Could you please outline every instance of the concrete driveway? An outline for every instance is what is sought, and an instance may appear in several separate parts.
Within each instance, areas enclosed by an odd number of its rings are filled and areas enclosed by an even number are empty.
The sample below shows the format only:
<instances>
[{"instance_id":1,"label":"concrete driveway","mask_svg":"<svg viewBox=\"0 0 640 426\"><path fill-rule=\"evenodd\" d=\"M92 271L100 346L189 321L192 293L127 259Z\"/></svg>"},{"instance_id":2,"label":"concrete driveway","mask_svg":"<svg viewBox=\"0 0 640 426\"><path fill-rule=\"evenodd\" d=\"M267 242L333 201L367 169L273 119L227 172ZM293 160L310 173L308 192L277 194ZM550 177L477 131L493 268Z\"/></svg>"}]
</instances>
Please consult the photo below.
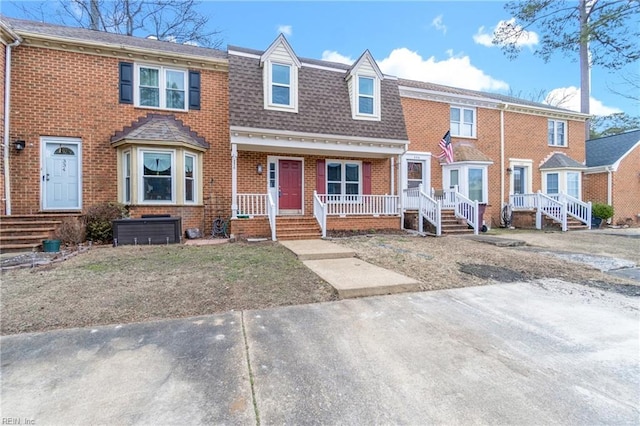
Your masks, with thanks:
<instances>
[{"instance_id":1,"label":"concrete driveway","mask_svg":"<svg viewBox=\"0 0 640 426\"><path fill-rule=\"evenodd\" d=\"M535 283L504 284L433 292L394 295L168 321L10 336L0 339L2 360L2 418L33 420L37 424L258 424L293 424L480 423L503 424L595 424L599 423L638 424L640 420L640 314L640 299L551 280Z\"/></svg>"}]
</instances>

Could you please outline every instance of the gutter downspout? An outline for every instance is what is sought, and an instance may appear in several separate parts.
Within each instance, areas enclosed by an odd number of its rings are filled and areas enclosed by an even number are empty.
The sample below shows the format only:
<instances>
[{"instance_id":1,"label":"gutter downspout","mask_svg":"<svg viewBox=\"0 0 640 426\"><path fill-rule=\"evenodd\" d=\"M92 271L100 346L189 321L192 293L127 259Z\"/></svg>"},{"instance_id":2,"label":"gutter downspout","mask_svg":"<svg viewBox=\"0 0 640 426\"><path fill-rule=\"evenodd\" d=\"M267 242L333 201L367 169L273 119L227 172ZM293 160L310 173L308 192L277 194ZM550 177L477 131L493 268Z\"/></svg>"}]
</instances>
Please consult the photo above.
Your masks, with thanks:
<instances>
[{"instance_id":1,"label":"gutter downspout","mask_svg":"<svg viewBox=\"0 0 640 426\"><path fill-rule=\"evenodd\" d=\"M504 111L509 107L505 104L502 104L500 110L500 170L501 180L500 178L501 186L501 209L500 214L502 217L502 208L505 202L505 147L504 124Z\"/></svg>"},{"instance_id":2,"label":"gutter downspout","mask_svg":"<svg viewBox=\"0 0 640 426\"><path fill-rule=\"evenodd\" d=\"M17 38L14 42L6 45L5 64L5 77L4 116L4 134L3 145L4 151L3 162L5 189L5 215L11 215L11 191L9 167L9 148L10 144L9 140L10 134L10 102L11 80L11 49L21 44L21 39Z\"/></svg>"},{"instance_id":3,"label":"gutter downspout","mask_svg":"<svg viewBox=\"0 0 640 426\"><path fill-rule=\"evenodd\" d=\"M608 168L607 183L607 203L611 206L613 205L612 201L612 192L613 180L612 182L613 174L612 176L613 171L611 167ZM607 223L611 223L612 218L608 219Z\"/></svg>"}]
</instances>

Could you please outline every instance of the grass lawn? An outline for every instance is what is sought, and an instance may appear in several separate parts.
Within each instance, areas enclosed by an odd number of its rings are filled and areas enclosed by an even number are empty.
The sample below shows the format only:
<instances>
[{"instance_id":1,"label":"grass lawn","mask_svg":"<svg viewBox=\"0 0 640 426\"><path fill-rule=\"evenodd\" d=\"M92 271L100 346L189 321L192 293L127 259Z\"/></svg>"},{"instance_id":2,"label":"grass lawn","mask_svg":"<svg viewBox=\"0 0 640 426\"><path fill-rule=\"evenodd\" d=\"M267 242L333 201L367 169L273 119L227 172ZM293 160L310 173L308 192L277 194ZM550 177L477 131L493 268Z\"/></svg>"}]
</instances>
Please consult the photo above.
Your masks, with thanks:
<instances>
[{"instance_id":1,"label":"grass lawn","mask_svg":"<svg viewBox=\"0 0 640 426\"><path fill-rule=\"evenodd\" d=\"M89 326L201 315L232 310L256 309L275 306L321 302L338 299L334 289L304 266L294 255L281 245L267 242L258 244L239 243L210 246L129 246L96 248L63 262L40 268L11 270L2 273L1 296L1 335L63 328Z\"/></svg>"}]
</instances>

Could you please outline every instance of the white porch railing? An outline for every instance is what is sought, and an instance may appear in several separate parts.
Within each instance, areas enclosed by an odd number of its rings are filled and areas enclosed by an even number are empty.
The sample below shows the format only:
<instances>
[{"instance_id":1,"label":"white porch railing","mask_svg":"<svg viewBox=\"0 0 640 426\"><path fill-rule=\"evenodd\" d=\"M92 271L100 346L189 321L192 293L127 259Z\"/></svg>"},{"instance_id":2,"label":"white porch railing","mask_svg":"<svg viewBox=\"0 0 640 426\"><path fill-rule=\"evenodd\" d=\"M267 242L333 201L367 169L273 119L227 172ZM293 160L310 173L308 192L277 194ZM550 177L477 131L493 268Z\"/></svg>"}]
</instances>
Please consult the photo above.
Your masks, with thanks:
<instances>
[{"instance_id":1,"label":"white porch railing","mask_svg":"<svg viewBox=\"0 0 640 426\"><path fill-rule=\"evenodd\" d=\"M468 198L457 192L455 194L455 213L456 217L464 218L469 226L474 228L474 234L478 235L481 224L479 224L479 216L478 201L473 201Z\"/></svg>"},{"instance_id":2,"label":"white porch railing","mask_svg":"<svg viewBox=\"0 0 640 426\"><path fill-rule=\"evenodd\" d=\"M538 198L537 193L528 193L526 194L513 194L509 196L511 205L513 209L536 209L538 205Z\"/></svg>"},{"instance_id":3,"label":"white porch railing","mask_svg":"<svg viewBox=\"0 0 640 426\"><path fill-rule=\"evenodd\" d=\"M370 215L374 216L387 215L399 215L398 201L398 197L393 195L339 195L315 194L326 211L326 215L344 216L357 215Z\"/></svg>"},{"instance_id":4,"label":"white porch railing","mask_svg":"<svg viewBox=\"0 0 640 426\"><path fill-rule=\"evenodd\" d=\"M556 200L566 205L566 214L582 222L591 230L591 222L592 206L591 202L584 202L570 195L561 192L560 194L554 194Z\"/></svg>"},{"instance_id":5,"label":"white porch railing","mask_svg":"<svg viewBox=\"0 0 640 426\"><path fill-rule=\"evenodd\" d=\"M403 194L402 205L405 210L419 210L420 202L421 184L420 187L409 188L403 190Z\"/></svg>"},{"instance_id":6,"label":"white porch railing","mask_svg":"<svg viewBox=\"0 0 640 426\"><path fill-rule=\"evenodd\" d=\"M267 209L269 221L271 232L272 241L276 241L276 207L271 193L268 193L266 203L267 201Z\"/></svg>"},{"instance_id":7,"label":"white porch railing","mask_svg":"<svg viewBox=\"0 0 640 426\"><path fill-rule=\"evenodd\" d=\"M253 217L256 216L268 216L268 201L267 194L237 194L237 204L238 206L237 215Z\"/></svg>"},{"instance_id":8,"label":"white porch railing","mask_svg":"<svg viewBox=\"0 0 640 426\"><path fill-rule=\"evenodd\" d=\"M322 202L320 197L314 189L313 197L314 201L314 216L318 222L322 233L322 237L325 238L326 236L326 221L327 213L326 204Z\"/></svg>"},{"instance_id":9,"label":"white porch railing","mask_svg":"<svg viewBox=\"0 0 640 426\"><path fill-rule=\"evenodd\" d=\"M555 194L544 194L540 191L537 193L510 195L510 204L514 210L536 209L536 229L542 229L542 219L541 214L546 215L561 224L563 232L568 229L567 222L567 217L571 216L584 223L591 230L591 202L586 203L574 197L563 193Z\"/></svg>"},{"instance_id":10,"label":"white porch railing","mask_svg":"<svg viewBox=\"0 0 640 426\"><path fill-rule=\"evenodd\" d=\"M427 219L436 229L436 236L441 236L442 231L441 220L441 212L442 208L440 200L436 200L426 194L422 189L422 184L419 187L419 209L418 207L419 215L419 232L423 232L423 219Z\"/></svg>"},{"instance_id":11,"label":"white porch railing","mask_svg":"<svg viewBox=\"0 0 640 426\"><path fill-rule=\"evenodd\" d=\"M567 207L566 203L561 202L538 191L538 207L536 213L536 229L542 229L542 213L560 223L562 231L567 231Z\"/></svg>"},{"instance_id":12,"label":"white porch railing","mask_svg":"<svg viewBox=\"0 0 640 426\"><path fill-rule=\"evenodd\" d=\"M453 188L441 190L435 190L433 187L431 190L431 197L435 200L440 202L443 209L453 209L456 203L455 199L455 195L458 191L458 187L456 184Z\"/></svg>"}]
</instances>

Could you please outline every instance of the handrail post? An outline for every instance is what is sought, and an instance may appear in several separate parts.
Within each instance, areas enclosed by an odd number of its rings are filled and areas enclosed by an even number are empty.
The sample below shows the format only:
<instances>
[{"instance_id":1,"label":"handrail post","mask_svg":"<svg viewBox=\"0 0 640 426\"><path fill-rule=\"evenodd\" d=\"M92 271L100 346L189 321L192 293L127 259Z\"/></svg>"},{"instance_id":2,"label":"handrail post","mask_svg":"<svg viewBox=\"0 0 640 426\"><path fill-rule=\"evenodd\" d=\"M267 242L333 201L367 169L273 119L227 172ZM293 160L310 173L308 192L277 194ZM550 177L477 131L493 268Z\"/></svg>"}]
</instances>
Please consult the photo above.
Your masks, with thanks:
<instances>
[{"instance_id":1,"label":"handrail post","mask_svg":"<svg viewBox=\"0 0 640 426\"><path fill-rule=\"evenodd\" d=\"M588 229L591 229L592 225L591 226L592 220L592 203L590 200L587 204L587 223Z\"/></svg>"},{"instance_id":2,"label":"handrail post","mask_svg":"<svg viewBox=\"0 0 640 426\"><path fill-rule=\"evenodd\" d=\"M418 231L423 234L423 213L424 201L422 195L423 189L423 185L419 183L418 202L418 216L419 214Z\"/></svg>"},{"instance_id":3,"label":"handrail post","mask_svg":"<svg viewBox=\"0 0 640 426\"><path fill-rule=\"evenodd\" d=\"M442 209L440 200L436 200L437 205L436 218L436 234L437 236L441 236L442 231L441 216L441 211Z\"/></svg>"},{"instance_id":4,"label":"handrail post","mask_svg":"<svg viewBox=\"0 0 640 426\"><path fill-rule=\"evenodd\" d=\"M479 225L480 227L479 221L480 223L479 216L479 211L478 204L479 204L477 200L475 200L474 203L475 220L474 233L476 235L478 235L479 231Z\"/></svg>"}]
</instances>

